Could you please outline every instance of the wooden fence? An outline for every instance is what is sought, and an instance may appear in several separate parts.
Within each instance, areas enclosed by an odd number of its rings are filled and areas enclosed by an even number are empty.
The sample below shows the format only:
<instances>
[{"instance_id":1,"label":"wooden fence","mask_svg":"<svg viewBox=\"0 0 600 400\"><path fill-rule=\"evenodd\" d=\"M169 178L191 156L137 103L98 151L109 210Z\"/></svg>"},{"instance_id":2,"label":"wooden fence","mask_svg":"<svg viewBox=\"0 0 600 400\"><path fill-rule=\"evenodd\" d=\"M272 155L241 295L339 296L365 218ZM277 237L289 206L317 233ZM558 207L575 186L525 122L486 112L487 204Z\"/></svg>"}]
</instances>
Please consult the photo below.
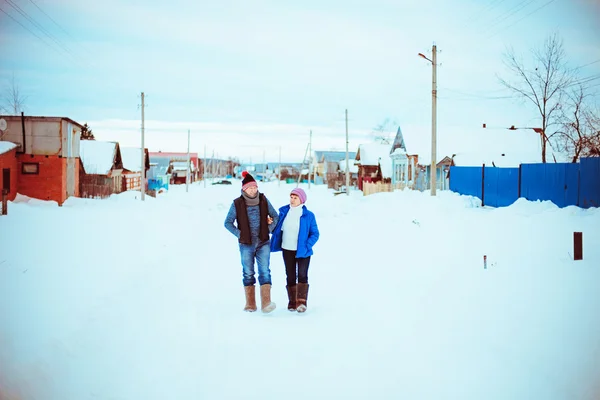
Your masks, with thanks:
<instances>
[{"instance_id":1,"label":"wooden fence","mask_svg":"<svg viewBox=\"0 0 600 400\"><path fill-rule=\"evenodd\" d=\"M365 182L363 184L363 195L366 196L377 193L384 192L393 192L394 190L393 185L390 183L385 183L379 182L375 183Z\"/></svg>"}]
</instances>

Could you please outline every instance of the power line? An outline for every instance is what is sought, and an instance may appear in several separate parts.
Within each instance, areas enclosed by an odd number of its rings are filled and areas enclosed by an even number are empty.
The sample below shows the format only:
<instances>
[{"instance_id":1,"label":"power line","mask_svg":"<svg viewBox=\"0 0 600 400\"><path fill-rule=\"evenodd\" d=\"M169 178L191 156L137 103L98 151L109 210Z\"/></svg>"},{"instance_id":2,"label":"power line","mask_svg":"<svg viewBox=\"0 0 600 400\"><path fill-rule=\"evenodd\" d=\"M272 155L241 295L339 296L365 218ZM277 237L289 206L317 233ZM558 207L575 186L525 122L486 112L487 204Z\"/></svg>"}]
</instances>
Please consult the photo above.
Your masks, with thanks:
<instances>
[{"instance_id":1,"label":"power line","mask_svg":"<svg viewBox=\"0 0 600 400\"><path fill-rule=\"evenodd\" d=\"M19 21L5 11L1 8L0 9L0 10L14 21L20 25L25 29L35 36L39 39L43 41L45 44L54 49L52 46L41 37L39 36L24 25Z\"/></svg>"},{"instance_id":2,"label":"power line","mask_svg":"<svg viewBox=\"0 0 600 400\"><path fill-rule=\"evenodd\" d=\"M492 31L503 23L506 22L509 18L525 8L538 0L527 0L521 2L513 7L490 23L487 27L487 31L488 33ZM503 29L507 29L506 27ZM487 37L490 38L491 36Z\"/></svg>"},{"instance_id":3,"label":"power line","mask_svg":"<svg viewBox=\"0 0 600 400\"><path fill-rule=\"evenodd\" d=\"M25 11L11 0L5 0L5 2L20 14L34 26L46 36L53 41L63 51L65 55L72 57L75 61L80 62L81 60L69 49L60 41L55 37L51 34L32 17ZM18 22L16 19L11 16L12 19ZM29 32L33 33L32 31L26 28ZM24 25L19 22L21 26L25 27ZM44 42L51 47L48 43L44 41ZM36 36L41 39L39 36L35 35Z\"/></svg>"},{"instance_id":4,"label":"power line","mask_svg":"<svg viewBox=\"0 0 600 400\"><path fill-rule=\"evenodd\" d=\"M501 32L503 30L505 30L513 26L524 19L543 8L554 2L556 0L549 0L549 1L527 14L523 17L511 24L507 26L493 34L487 37L487 39L489 39Z\"/></svg>"},{"instance_id":5,"label":"power line","mask_svg":"<svg viewBox=\"0 0 600 400\"><path fill-rule=\"evenodd\" d=\"M65 29L55 20L38 5L34 0L30 0L31 3L55 25L70 38L75 42L75 38ZM92 65L86 62L87 56L84 60L85 61L88 67Z\"/></svg>"},{"instance_id":6,"label":"power line","mask_svg":"<svg viewBox=\"0 0 600 400\"><path fill-rule=\"evenodd\" d=\"M501 3L506 0L494 0L485 7L476 12L470 16L465 20L465 24L469 23L475 19L477 17L483 13L487 11L490 11Z\"/></svg>"},{"instance_id":7,"label":"power line","mask_svg":"<svg viewBox=\"0 0 600 400\"><path fill-rule=\"evenodd\" d=\"M60 29L66 34L70 36L68 32L59 24L44 11L43 11L37 3L32 0L29 1L33 4L34 4L35 8L36 6L40 12L41 12L49 19Z\"/></svg>"}]
</instances>

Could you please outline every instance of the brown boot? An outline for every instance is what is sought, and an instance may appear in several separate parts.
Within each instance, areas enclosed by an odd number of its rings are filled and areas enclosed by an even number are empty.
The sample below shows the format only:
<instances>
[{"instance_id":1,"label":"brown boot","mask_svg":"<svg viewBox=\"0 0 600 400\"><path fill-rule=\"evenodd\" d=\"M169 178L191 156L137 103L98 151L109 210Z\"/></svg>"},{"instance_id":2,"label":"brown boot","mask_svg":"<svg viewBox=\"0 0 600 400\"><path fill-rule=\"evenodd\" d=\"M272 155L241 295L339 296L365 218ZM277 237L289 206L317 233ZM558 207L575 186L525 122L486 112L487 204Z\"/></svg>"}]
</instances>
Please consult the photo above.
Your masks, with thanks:
<instances>
[{"instance_id":1,"label":"brown boot","mask_svg":"<svg viewBox=\"0 0 600 400\"><path fill-rule=\"evenodd\" d=\"M255 296L255 288L254 284L249 286L244 286L245 292L246 304L244 308L244 311L249 312L253 312L257 310L257 308Z\"/></svg>"},{"instance_id":2,"label":"brown boot","mask_svg":"<svg viewBox=\"0 0 600 400\"><path fill-rule=\"evenodd\" d=\"M297 303L296 301L297 309L296 307L297 312L302 313L306 311L307 307L307 297L308 293L309 285L308 283L298 283L297 286Z\"/></svg>"},{"instance_id":3,"label":"brown boot","mask_svg":"<svg viewBox=\"0 0 600 400\"><path fill-rule=\"evenodd\" d=\"M289 302L288 305L288 310L294 312L292 311L296 311L297 303L296 304L297 294L297 285L289 286L290 285L286 286L288 295Z\"/></svg>"},{"instance_id":4,"label":"brown boot","mask_svg":"<svg viewBox=\"0 0 600 400\"><path fill-rule=\"evenodd\" d=\"M273 302L271 302L271 284L265 284L260 286L261 305L261 309L263 313L269 313L272 311L276 308L276 304Z\"/></svg>"}]
</instances>

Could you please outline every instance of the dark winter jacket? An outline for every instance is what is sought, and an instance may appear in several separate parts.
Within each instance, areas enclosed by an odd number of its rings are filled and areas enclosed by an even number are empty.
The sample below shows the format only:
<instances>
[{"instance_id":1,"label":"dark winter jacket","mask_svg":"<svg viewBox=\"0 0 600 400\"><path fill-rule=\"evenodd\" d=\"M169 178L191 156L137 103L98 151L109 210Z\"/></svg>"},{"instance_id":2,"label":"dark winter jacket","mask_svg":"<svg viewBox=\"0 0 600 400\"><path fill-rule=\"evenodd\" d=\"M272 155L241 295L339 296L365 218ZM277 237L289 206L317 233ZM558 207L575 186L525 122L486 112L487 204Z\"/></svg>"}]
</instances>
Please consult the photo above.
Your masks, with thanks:
<instances>
[{"instance_id":1,"label":"dark winter jacket","mask_svg":"<svg viewBox=\"0 0 600 400\"><path fill-rule=\"evenodd\" d=\"M315 216L312 212L307 209L305 205L302 205L303 211L300 218L300 222L296 255L297 258L305 258L313 255L313 247L319 238L319 232ZM282 251L282 238L283 237L282 224L290 209L290 204L279 208L279 219L272 234L271 241L271 252Z\"/></svg>"},{"instance_id":2,"label":"dark winter jacket","mask_svg":"<svg viewBox=\"0 0 600 400\"><path fill-rule=\"evenodd\" d=\"M278 217L277 212L263 193L259 193L259 204L255 206L247 206L247 205L242 195L233 201L225 220L224 226L233 234L238 238L239 243L246 244L251 244L258 241L265 242L269 240L269 233L278 221ZM267 221L267 216L273 217L273 222L270 226ZM237 226L233 224L237 219Z\"/></svg>"}]
</instances>

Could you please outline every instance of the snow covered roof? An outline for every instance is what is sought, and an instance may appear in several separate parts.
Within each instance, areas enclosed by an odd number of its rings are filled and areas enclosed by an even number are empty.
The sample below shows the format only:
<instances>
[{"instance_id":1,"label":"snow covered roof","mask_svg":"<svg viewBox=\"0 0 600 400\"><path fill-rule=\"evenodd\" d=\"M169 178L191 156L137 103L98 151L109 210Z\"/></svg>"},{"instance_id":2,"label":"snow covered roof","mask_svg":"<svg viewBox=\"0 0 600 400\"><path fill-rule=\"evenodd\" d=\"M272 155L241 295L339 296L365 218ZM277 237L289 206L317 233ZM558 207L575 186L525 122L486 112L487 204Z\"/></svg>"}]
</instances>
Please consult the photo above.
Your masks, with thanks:
<instances>
[{"instance_id":1,"label":"snow covered roof","mask_svg":"<svg viewBox=\"0 0 600 400\"><path fill-rule=\"evenodd\" d=\"M357 161L356 163L360 165L374 166L381 165L382 175L386 178L392 176L392 161L390 157L390 151L391 145L387 144L371 143L367 144L363 144L359 145L359 149L356 157Z\"/></svg>"},{"instance_id":2,"label":"snow covered roof","mask_svg":"<svg viewBox=\"0 0 600 400\"><path fill-rule=\"evenodd\" d=\"M17 147L17 145L11 142L7 141L0 141L0 154L3 154Z\"/></svg>"},{"instance_id":3,"label":"snow covered roof","mask_svg":"<svg viewBox=\"0 0 600 400\"><path fill-rule=\"evenodd\" d=\"M370 144L363 144L359 145L359 149L355 159L359 161L360 165L367 165L374 166L378 165L379 160L385 158L389 158L390 150L390 144L368 143Z\"/></svg>"},{"instance_id":4,"label":"snow covered roof","mask_svg":"<svg viewBox=\"0 0 600 400\"><path fill-rule=\"evenodd\" d=\"M120 150L123 164L123 168L133 172L141 172L141 159L142 155L141 152L141 148L127 148L121 147Z\"/></svg>"},{"instance_id":5,"label":"snow covered roof","mask_svg":"<svg viewBox=\"0 0 600 400\"><path fill-rule=\"evenodd\" d=\"M541 162L541 156L540 139L539 134L530 129L523 129L512 131L505 129L491 129L475 128L465 129L457 127L438 127L436 139L437 146L436 153L437 163L445 157L451 157L455 154L454 160L456 165L467 166L471 165L475 166L484 164L491 165L492 160L498 166L516 166L520 163L533 162ZM407 129L403 131L408 155L418 155L418 163L422 165L431 165L431 130L422 130L416 129Z\"/></svg>"},{"instance_id":6,"label":"snow covered roof","mask_svg":"<svg viewBox=\"0 0 600 400\"><path fill-rule=\"evenodd\" d=\"M532 131L503 131L485 131L472 141L469 147L466 146L462 149L458 149L453 153L456 154L454 161L457 166L478 166L484 164L491 167L493 162L497 167L517 167L523 163L537 163L541 162L541 146L539 134Z\"/></svg>"},{"instance_id":7,"label":"snow covered roof","mask_svg":"<svg viewBox=\"0 0 600 400\"><path fill-rule=\"evenodd\" d=\"M354 164L354 160L350 159L348 165L349 165L349 169L348 167L350 173L358 173L358 166ZM344 172L345 174L346 170L346 161L344 160L339 162L339 167L340 171Z\"/></svg>"},{"instance_id":8,"label":"snow covered roof","mask_svg":"<svg viewBox=\"0 0 600 400\"><path fill-rule=\"evenodd\" d=\"M346 151L314 151L316 163L325 162L337 162L341 160L345 160L346 156ZM349 150L348 155L349 159L354 159L356 156L356 152L350 152Z\"/></svg>"},{"instance_id":9,"label":"snow covered roof","mask_svg":"<svg viewBox=\"0 0 600 400\"><path fill-rule=\"evenodd\" d=\"M84 167L86 174L90 174L107 175L111 170L115 160L118 143L114 142L108 142L93 140L81 140L80 145L80 157Z\"/></svg>"},{"instance_id":10,"label":"snow covered roof","mask_svg":"<svg viewBox=\"0 0 600 400\"><path fill-rule=\"evenodd\" d=\"M172 162L172 166L173 170L181 171L182 170L184 171L188 169L187 162Z\"/></svg>"}]
</instances>

